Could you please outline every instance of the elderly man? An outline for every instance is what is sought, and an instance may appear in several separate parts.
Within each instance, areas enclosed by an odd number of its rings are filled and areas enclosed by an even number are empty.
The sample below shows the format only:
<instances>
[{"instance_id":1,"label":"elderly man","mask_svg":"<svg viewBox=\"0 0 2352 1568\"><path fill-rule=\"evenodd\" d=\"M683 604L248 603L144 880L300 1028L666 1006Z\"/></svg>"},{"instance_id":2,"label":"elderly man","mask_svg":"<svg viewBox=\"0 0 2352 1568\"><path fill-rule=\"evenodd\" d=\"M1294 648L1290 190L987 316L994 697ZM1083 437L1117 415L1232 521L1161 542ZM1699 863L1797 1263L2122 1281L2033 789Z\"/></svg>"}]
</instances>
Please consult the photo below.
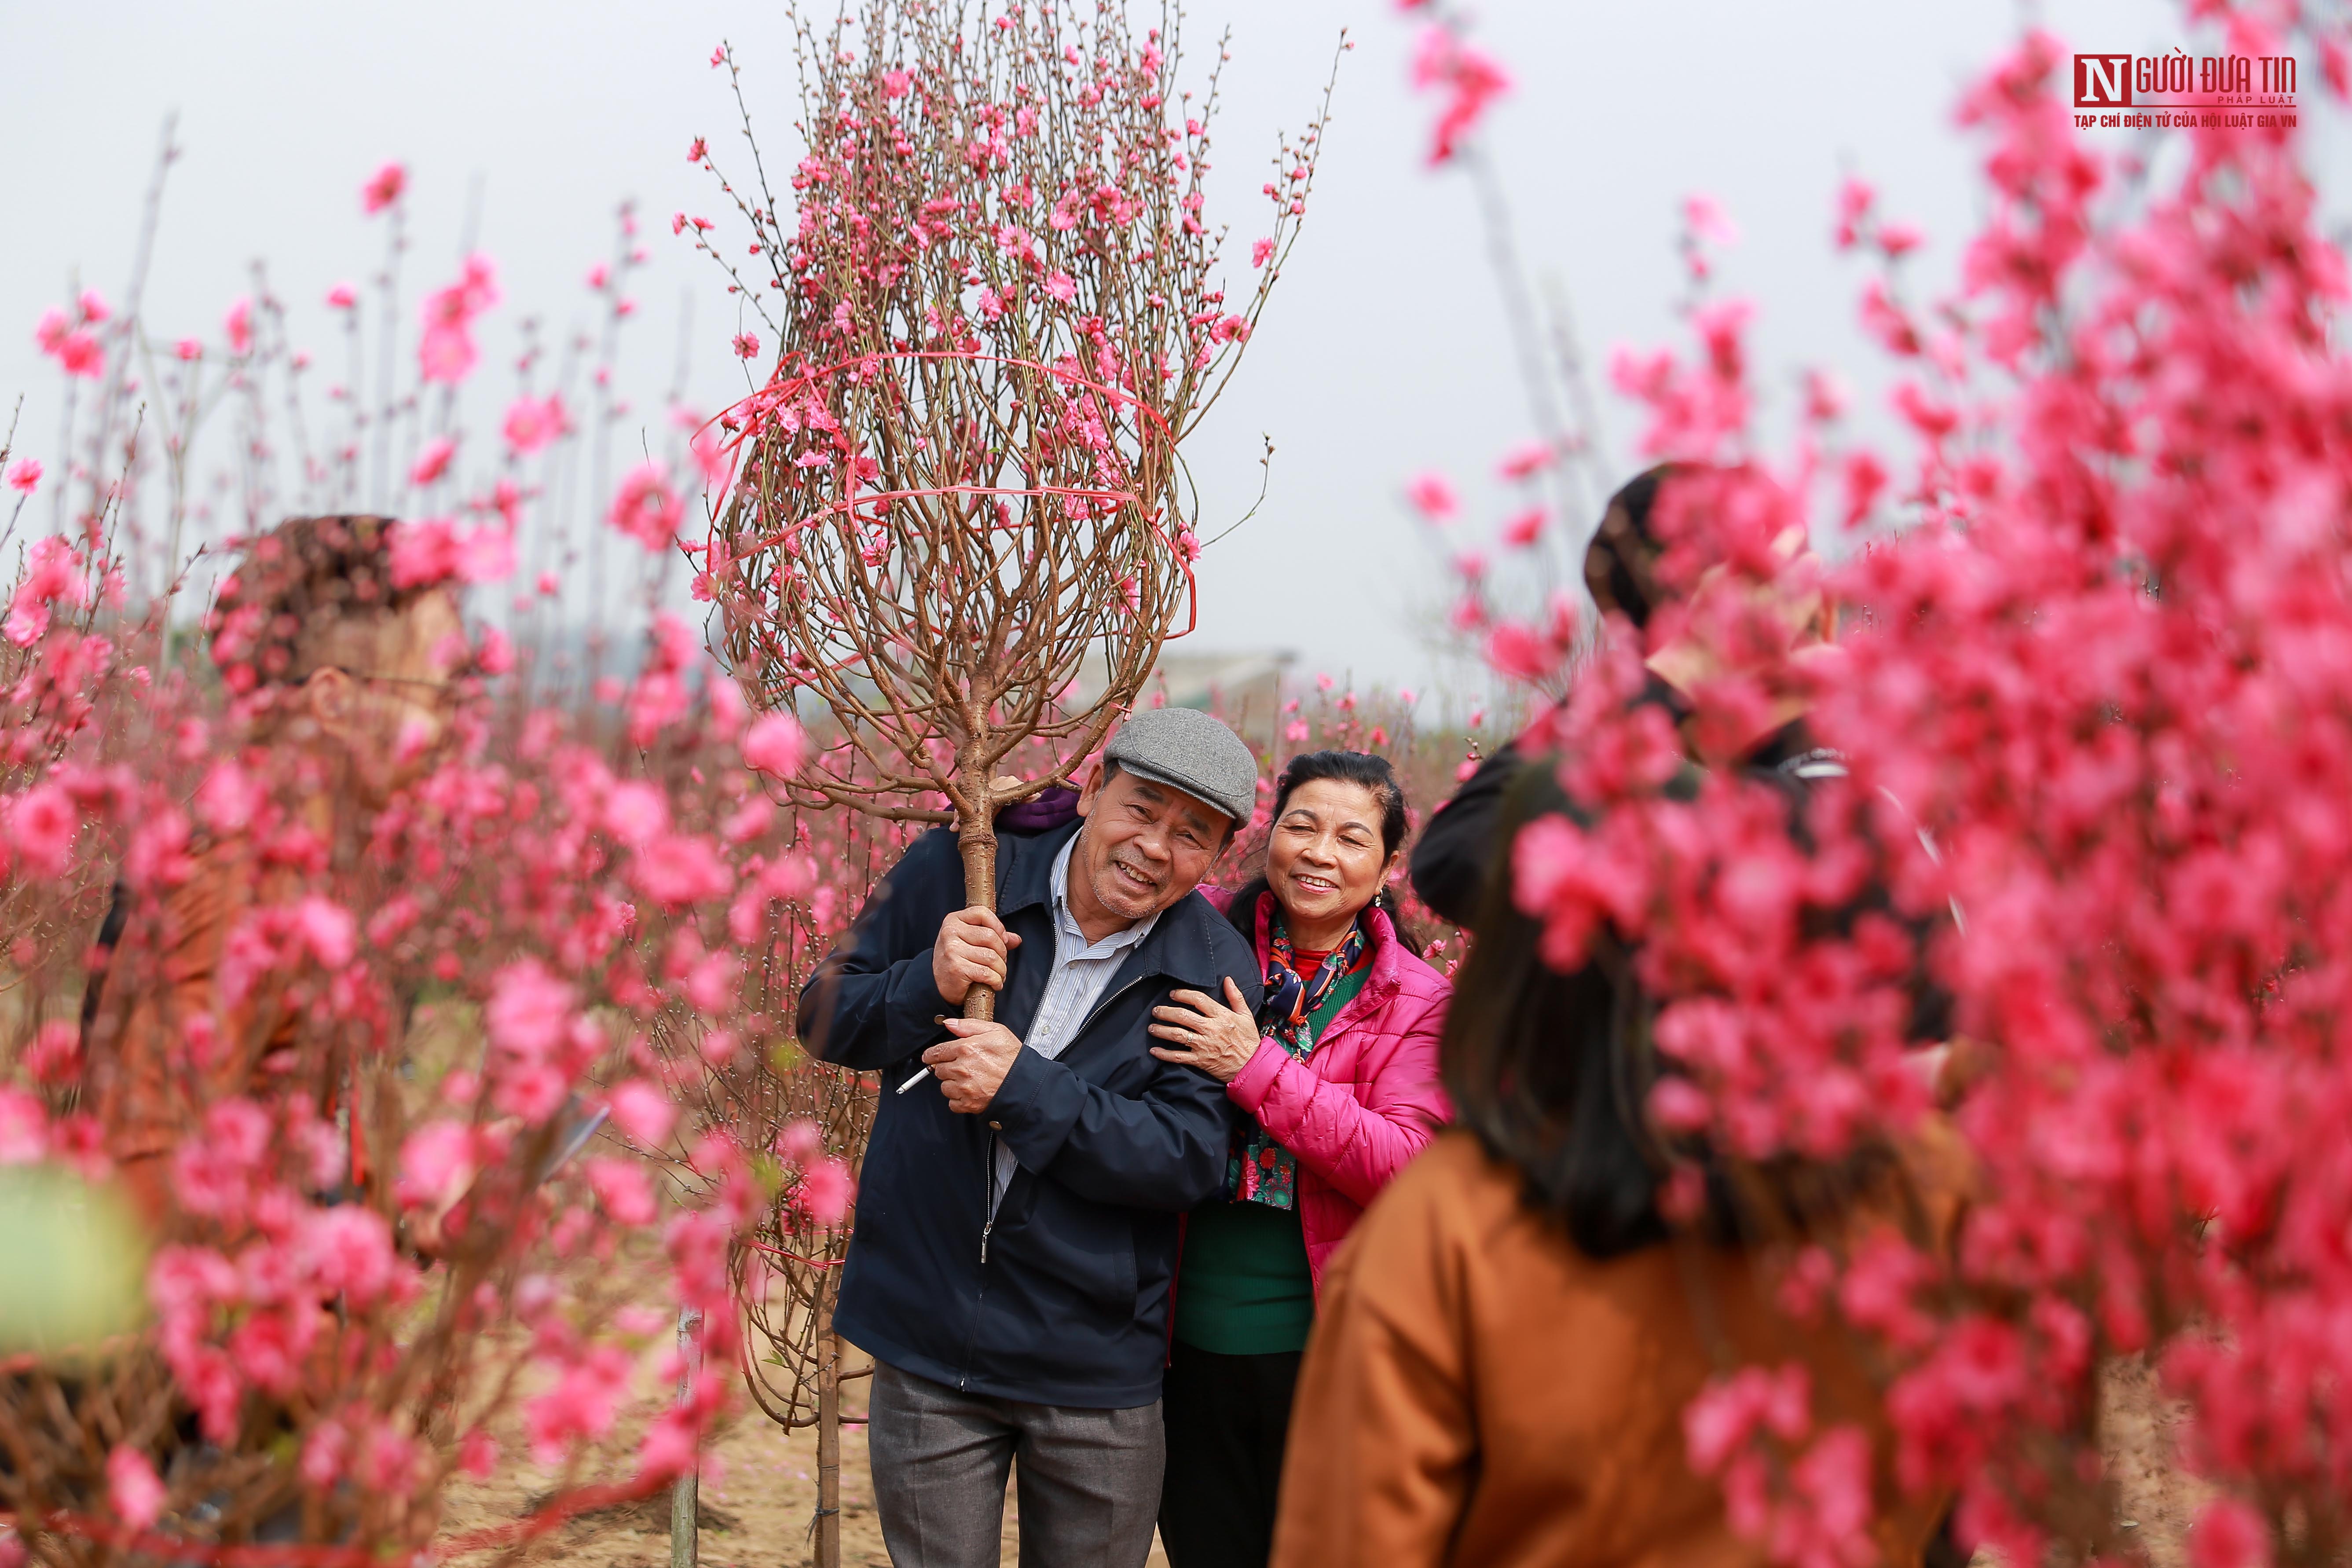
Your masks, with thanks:
<instances>
[{"instance_id":1,"label":"elderly man","mask_svg":"<svg viewBox=\"0 0 2352 1568\"><path fill-rule=\"evenodd\" d=\"M894 1562L928 1568L997 1563L1008 1468L1018 1455L1024 1564L1141 1565L1149 1556L1164 1461L1160 1395L1181 1214L1219 1191L1230 1141L1226 1098L1215 1080L1152 1055L1151 1010L1188 988L1255 1009L1260 987L1253 953L1194 889L1255 804L1258 766L1247 745L1206 713L1166 709L1136 715L1114 738L1078 801L1076 822L1000 841L998 909L967 908L955 836L942 828L919 838L868 902L847 945L826 958L800 999L801 1038L826 1061L886 1073L835 1321L839 1332L877 1357L868 1436L880 1523ZM973 984L1000 989L994 1023L952 1019Z\"/></svg>"}]
</instances>

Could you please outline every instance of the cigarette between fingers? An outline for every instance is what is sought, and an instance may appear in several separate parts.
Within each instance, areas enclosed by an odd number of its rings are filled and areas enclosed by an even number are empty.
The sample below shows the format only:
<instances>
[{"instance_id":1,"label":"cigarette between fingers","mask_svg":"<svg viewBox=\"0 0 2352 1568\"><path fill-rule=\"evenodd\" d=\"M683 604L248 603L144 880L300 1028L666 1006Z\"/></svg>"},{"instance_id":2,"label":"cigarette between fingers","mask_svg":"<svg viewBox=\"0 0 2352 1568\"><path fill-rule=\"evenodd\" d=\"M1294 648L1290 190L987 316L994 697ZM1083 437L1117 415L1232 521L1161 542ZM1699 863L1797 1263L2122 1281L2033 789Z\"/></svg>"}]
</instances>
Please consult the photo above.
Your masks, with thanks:
<instances>
[{"instance_id":1,"label":"cigarette between fingers","mask_svg":"<svg viewBox=\"0 0 2352 1568\"><path fill-rule=\"evenodd\" d=\"M899 1085L894 1092L902 1095L930 1076L930 1068L925 1067Z\"/></svg>"}]
</instances>

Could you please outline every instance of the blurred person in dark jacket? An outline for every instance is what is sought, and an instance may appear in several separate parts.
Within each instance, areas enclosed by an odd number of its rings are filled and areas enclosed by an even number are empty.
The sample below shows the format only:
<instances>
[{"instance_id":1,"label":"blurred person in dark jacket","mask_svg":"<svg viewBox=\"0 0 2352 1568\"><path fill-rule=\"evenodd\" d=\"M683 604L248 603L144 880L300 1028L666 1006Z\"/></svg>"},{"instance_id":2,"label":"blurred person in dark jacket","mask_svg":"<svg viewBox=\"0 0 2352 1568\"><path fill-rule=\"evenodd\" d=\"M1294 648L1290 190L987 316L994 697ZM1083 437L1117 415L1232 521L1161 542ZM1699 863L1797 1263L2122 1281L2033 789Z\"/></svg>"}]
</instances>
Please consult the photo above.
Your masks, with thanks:
<instances>
[{"instance_id":1,"label":"blurred person in dark jacket","mask_svg":"<svg viewBox=\"0 0 2352 1568\"><path fill-rule=\"evenodd\" d=\"M1439 916L1475 931L1509 900L1488 899L1488 879L1509 867L1506 804L1532 764L1517 738L1486 758L1453 797L1433 814L1412 852L1409 869L1415 893ZM1662 464L1638 475L1612 496L1583 562L1583 580L1600 615L1622 614L1637 635L1647 633L1654 613L1676 597L1655 571L1664 547L1651 521L1661 488L1675 470ZM1839 757L1818 747L1801 711L1778 713L1776 727L1751 740L1741 754L1717 762L1798 797L1811 781L1844 772ZM1909 921L1919 947L1908 1033L1918 1047L1915 1061L1948 1104L1963 1088L1967 1066L1948 1061L1951 997L1927 973L1925 943L1934 921ZM1693 712L1685 691L1692 664L1672 647L1656 650L1647 661L1650 680L1635 701L1659 704L1683 729ZM1924 1546L1925 1568L1964 1568L1970 1555L1948 1510ZM1867 902L1883 908L1885 890L1873 888ZM1813 635L1829 629L1817 622Z\"/></svg>"},{"instance_id":2,"label":"blurred person in dark jacket","mask_svg":"<svg viewBox=\"0 0 2352 1568\"><path fill-rule=\"evenodd\" d=\"M1483 898L1484 878L1503 799L1526 761L1517 738L1491 752L1455 793L1430 816L1411 856L1410 877L1416 896L1441 919L1472 930ZM1662 548L1651 527L1651 513L1668 467L1660 464L1631 480L1612 497L1582 563L1585 584L1600 614L1622 613L1637 633L1646 629L1653 609L1666 597L1654 573ZM1679 710L1682 704L1664 680L1654 676L1643 700L1665 702Z\"/></svg>"}]
</instances>

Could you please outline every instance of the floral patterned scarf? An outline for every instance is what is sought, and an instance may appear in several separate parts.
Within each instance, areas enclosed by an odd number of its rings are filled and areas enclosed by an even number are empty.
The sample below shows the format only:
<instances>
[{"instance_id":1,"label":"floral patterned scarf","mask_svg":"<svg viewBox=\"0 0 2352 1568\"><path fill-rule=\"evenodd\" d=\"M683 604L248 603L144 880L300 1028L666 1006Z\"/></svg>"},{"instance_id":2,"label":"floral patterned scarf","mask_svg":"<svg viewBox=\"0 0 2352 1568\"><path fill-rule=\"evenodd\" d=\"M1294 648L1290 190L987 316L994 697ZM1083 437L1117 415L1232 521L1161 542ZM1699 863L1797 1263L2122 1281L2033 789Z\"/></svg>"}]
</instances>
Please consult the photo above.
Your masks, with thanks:
<instances>
[{"instance_id":1,"label":"floral patterned scarf","mask_svg":"<svg viewBox=\"0 0 2352 1568\"><path fill-rule=\"evenodd\" d=\"M1272 915L1262 1003L1255 1020L1263 1036L1276 1039L1294 1059L1307 1060L1316 1045L1310 1018L1329 996L1334 985L1365 963L1368 944L1360 921L1352 926L1340 946L1326 956L1312 976L1302 977L1296 967L1293 946L1278 909ZM1231 1202L1256 1202L1285 1210L1296 1207L1296 1157L1251 1119L1245 1135L1238 1135L1230 1150L1224 1195Z\"/></svg>"}]
</instances>

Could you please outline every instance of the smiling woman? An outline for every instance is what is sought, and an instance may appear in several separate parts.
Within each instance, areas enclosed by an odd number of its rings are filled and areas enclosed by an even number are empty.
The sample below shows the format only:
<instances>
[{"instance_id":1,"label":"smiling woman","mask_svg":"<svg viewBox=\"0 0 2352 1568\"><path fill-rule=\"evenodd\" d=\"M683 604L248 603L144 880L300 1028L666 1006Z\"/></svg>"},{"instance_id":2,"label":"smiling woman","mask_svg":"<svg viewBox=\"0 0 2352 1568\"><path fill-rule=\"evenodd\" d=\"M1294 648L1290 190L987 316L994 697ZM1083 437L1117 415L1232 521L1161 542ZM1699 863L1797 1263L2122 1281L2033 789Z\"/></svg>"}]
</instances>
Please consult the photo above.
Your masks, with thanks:
<instances>
[{"instance_id":1,"label":"smiling woman","mask_svg":"<svg viewBox=\"0 0 2352 1568\"><path fill-rule=\"evenodd\" d=\"M1295 758L1277 784L1265 874L1234 895L1203 889L1255 948L1267 998L1255 1016L1195 991L1178 991L1156 1014L1157 1056L1208 1072L1245 1115L1229 1154L1223 1193L1190 1215L1181 1262L1171 1353L1163 1395L1169 1453L1159 1528L1174 1568L1266 1561L1291 1398L1325 1261L1372 1198L1428 1142L1447 1108L1436 1083L1435 1051L1450 988L1399 932L1385 884L1401 866L1408 819L1401 785L1384 758L1333 750Z\"/></svg>"}]
</instances>

